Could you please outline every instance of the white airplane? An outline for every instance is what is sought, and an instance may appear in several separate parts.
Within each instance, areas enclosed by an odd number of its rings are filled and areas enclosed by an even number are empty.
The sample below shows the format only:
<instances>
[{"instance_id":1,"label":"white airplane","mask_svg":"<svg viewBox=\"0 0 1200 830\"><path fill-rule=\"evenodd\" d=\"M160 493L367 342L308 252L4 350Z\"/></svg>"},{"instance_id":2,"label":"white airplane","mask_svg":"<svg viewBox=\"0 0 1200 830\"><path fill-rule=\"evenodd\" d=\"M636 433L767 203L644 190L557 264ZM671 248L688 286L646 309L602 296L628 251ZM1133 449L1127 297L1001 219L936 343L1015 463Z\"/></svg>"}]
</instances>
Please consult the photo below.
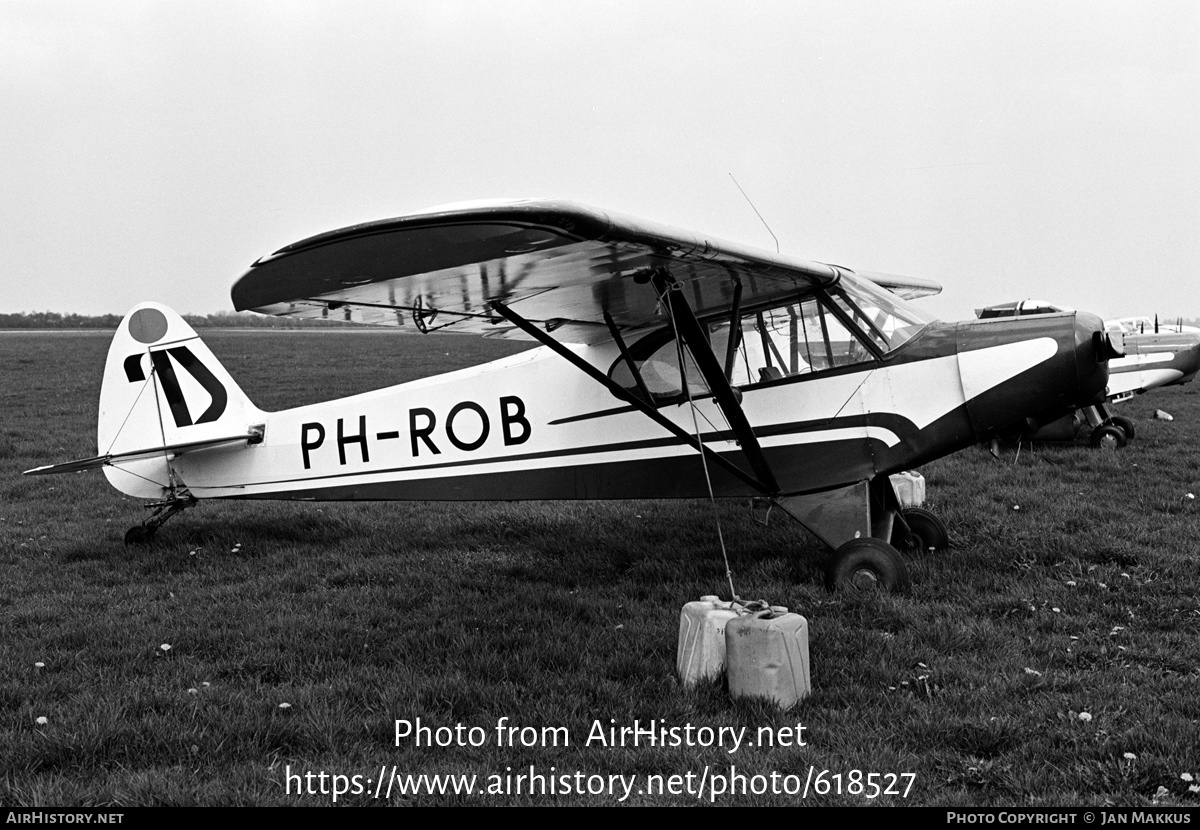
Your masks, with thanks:
<instances>
[{"instance_id":1,"label":"white airplane","mask_svg":"<svg viewBox=\"0 0 1200 830\"><path fill-rule=\"evenodd\" d=\"M1153 318L1149 316L1136 316L1106 320L1106 328L1110 331L1116 331L1126 334L1150 334L1169 333L1180 334L1185 333L1200 334L1200 327L1184 325L1181 318L1175 323L1160 323L1156 314Z\"/></svg>"},{"instance_id":2,"label":"white airplane","mask_svg":"<svg viewBox=\"0 0 1200 830\"><path fill-rule=\"evenodd\" d=\"M1120 355L1098 317L1082 313L1016 321L939 323L901 298L938 292L937 284L807 261L566 202L518 201L452 207L340 229L298 242L257 261L231 289L237 310L529 339L544 346L476 367L337 400L271 413L256 408L185 321L154 302L137 306L121 322L109 352L101 395L97 457L28 471L38 474L97 468L123 493L150 500L155 514L126 534L126 543L147 542L170 516L205 499L376 500L477 500L756 497L772 501L835 550L825 570L828 588L871 585L901 591L909 580L899 548L945 548L949 542L944 524L928 510L901 509L888 476L977 443L1034 416L1069 412L1103 394L1109 359Z\"/></svg>"},{"instance_id":3,"label":"white airplane","mask_svg":"<svg viewBox=\"0 0 1200 830\"><path fill-rule=\"evenodd\" d=\"M1125 356L1110 361L1110 374L1104 402L1082 408L1072 415L1045 426L1031 436L1036 440L1073 440L1086 428L1091 427L1090 442L1096 448L1120 448L1135 437L1135 422L1123 416L1112 414L1107 404L1119 403L1156 388L1189 383L1200 371L1200 331L1164 332L1159 333L1127 334L1123 336Z\"/></svg>"},{"instance_id":4,"label":"white airplane","mask_svg":"<svg viewBox=\"0 0 1200 830\"><path fill-rule=\"evenodd\" d=\"M1122 447L1135 437L1135 425L1130 419L1111 413L1107 405L1119 403L1156 388L1189 383L1200 371L1200 329L1177 324L1160 326L1157 319L1146 316L1121 318L1106 321L1105 330L1122 339L1125 354L1109 362L1109 379L1102 401L1080 407L1078 411L1050 421L1032 419L1017 434L1029 440L1075 440L1085 428L1091 427L1089 440L1093 447L1110 449ZM975 310L979 319L997 319L1063 313L1067 310L1040 300L1025 300Z\"/></svg>"}]
</instances>

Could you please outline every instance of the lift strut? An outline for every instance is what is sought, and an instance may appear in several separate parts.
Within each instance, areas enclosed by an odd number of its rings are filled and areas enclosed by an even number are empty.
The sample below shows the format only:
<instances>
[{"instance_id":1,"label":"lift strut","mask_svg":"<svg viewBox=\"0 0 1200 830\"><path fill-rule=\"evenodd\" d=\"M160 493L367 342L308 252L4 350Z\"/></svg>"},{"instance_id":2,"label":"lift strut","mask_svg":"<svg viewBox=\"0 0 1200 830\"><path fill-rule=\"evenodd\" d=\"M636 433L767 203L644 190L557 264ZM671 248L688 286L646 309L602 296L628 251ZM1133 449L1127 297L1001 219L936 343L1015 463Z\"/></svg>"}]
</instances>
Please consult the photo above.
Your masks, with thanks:
<instances>
[{"instance_id":1,"label":"lift strut","mask_svg":"<svg viewBox=\"0 0 1200 830\"><path fill-rule=\"evenodd\" d=\"M619 385L602 372L507 306L498 301L491 301L489 305L495 312L544 345L551 349L592 378L603 385L613 394L650 418L684 442L704 453L705 457L759 492L769 496L777 491L773 475L768 480L769 484L749 474L720 454L713 451L697 438L673 422L633 392Z\"/></svg>"},{"instance_id":2,"label":"lift strut","mask_svg":"<svg viewBox=\"0 0 1200 830\"><path fill-rule=\"evenodd\" d=\"M664 267L653 271L652 279L658 293L670 306L676 334L687 346L700 372L733 431L757 478L766 484L772 494L779 491L778 483L740 403L740 394L731 386L724 367L714 353L704 329L695 316L682 291L674 290L673 281ZM735 325L731 324L731 339Z\"/></svg>"}]
</instances>

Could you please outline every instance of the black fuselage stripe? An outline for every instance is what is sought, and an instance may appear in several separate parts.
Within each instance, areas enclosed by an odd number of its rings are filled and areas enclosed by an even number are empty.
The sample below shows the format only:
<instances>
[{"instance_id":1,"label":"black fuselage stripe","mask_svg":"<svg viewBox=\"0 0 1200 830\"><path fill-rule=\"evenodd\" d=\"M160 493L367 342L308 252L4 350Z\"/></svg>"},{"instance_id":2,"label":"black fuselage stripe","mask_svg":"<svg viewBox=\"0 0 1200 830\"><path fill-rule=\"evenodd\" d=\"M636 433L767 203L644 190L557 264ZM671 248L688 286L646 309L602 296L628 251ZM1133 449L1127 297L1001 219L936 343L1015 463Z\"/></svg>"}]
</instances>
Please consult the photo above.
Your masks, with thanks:
<instances>
[{"instance_id":1,"label":"black fuselage stripe","mask_svg":"<svg viewBox=\"0 0 1200 830\"><path fill-rule=\"evenodd\" d=\"M353 477L371 476L502 463L510 463L555 458L566 458L582 455L597 455L625 451L684 445L682 439L666 436L661 438L560 449L502 457L492 457L414 466L336 473L324 475L248 483L240 486L267 486ZM760 437L774 437L845 428L881 427L893 431L902 441L905 436L916 432L916 426L906 418L892 413L876 413L839 419L785 423L756 429L755 434ZM731 430L701 434L704 442L715 442L734 439ZM712 450L725 455L742 453L740 449L723 452ZM214 485L194 489L220 489Z\"/></svg>"}]
</instances>

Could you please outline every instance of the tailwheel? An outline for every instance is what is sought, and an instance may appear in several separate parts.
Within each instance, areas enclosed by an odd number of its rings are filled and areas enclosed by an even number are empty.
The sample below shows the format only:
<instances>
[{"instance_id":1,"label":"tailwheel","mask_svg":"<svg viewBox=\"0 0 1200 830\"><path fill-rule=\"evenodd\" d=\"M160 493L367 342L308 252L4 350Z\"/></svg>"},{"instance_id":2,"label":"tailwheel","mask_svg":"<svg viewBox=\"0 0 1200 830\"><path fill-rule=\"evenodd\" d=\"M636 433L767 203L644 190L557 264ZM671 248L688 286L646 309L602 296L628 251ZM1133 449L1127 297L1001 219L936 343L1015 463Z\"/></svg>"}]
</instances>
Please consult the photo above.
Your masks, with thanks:
<instances>
[{"instance_id":1,"label":"tailwheel","mask_svg":"<svg viewBox=\"0 0 1200 830\"><path fill-rule=\"evenodd\" d=\"M1105 423L1095 428L1091 434L1090 441L1092 447L1100 449L1117 449L1125 446L1128 439L1126 432L1120 427L1110 423Z\"/></svg>"},{"instance_id":2,"label":"tailwheel","mask_svg":"<svg viewBox=\"0 0 1200 830\"><path fill-rule=\"evenodd\" d=\"M153 539L159 527L178 513L196 504L197 500L184 488L180 486L173 489L170 496L163 501L146 504L146 508L154 510L154 514L142 524L131 528L125 534L124 541L126 546L132 546L149 544Z\"/></svg>"},{"instance_id":3,"label":"tailwheel","mask_svg":"<svg viewBox=\"0 0 1200 830\"><path fill-rule=\"evenodd\" d=\"M1133 422L1129 419L1122 416L1114 416L1106 419L1105 424L1115 426L1122 430L1125 434L1126 440L1129 441L1133 440L1135 436L1135 427Z\"/></svg>"},{"instance_id":4,"label":"tailwheel","mask_svg":"<svg viewBox=\"0 0 1200 830\"><path fill-rule=\"evenodd\" d=\"M127 546L139 546L148 544L153 540L157 528L143 524L132 527L127 531L124 537L124 544Z\"/></svg>"},{"instance_id":5,"label":"tailwheel","mask_svg":"<svg viewBox=\"0 0 1200 830\"><path fill-rule=\"evenodd\" d=\"M908 590L910 581L906 564L897 550L882 540L870 537L864 537L847 541L835 551L826 568L826 586L829 591L847 591L880 590L888 592L902 593Z\"/></svg>"},{"instance_id":6,"label":"tailwheel","mask_svg":"<svg viewBox=\"0 0 1200 830\"><path fill-rule=\"evenodd\" d=\"M941 551L946 549L950 546L947 528L937 515L925 509L913 507L902 510L901 514L910 531L906 546L909 550L925 552L930 551Z\"/></svg>"}]
</instances>

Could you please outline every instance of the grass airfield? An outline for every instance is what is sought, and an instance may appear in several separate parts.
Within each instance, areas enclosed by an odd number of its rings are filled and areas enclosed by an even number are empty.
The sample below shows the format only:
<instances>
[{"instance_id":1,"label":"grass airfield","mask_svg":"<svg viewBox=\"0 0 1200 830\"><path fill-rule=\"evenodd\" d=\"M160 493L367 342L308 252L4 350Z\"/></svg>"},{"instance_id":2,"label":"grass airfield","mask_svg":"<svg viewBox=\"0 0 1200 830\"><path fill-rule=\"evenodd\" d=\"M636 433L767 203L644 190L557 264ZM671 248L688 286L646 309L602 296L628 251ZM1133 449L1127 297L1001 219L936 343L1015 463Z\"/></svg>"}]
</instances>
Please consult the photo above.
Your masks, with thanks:
<instances>
[{"instance_id":1,"label":"grass airfield","mask_svg":"<svg viewBox=\"0 0 1200 830\"><path fill-rule=\"evenodd\" d=\"M814 693L788 713L728 698L720 683L684 691L673 676L680 607L704 594L728 595L711 506L703 502L361 503L206 502L170 521L149 548L124 548L123 532L144 518L142 506L110 489L100 472L26 479L22 469L94 454L96 407L110 332L0 334L4 374L0 428L0 804L7 806L328 805L333 793L297 794L299 773L358 776L361 792L340 793L337 804L636 804L1036 806L1200 805L1200 570L1197 566L1200 480L1200 387L1164 389L1118 406L1137 426L1137 438L1125 450L1099 453L1080 443L1007 449L999 462L977 447L926 466L927 503L951 529L953 551L909 559L914 589L907 596L830 596L822 587L823 548L784 516L764 527L742 502L722 502L719 511L738 594L789 606L808 618ZM295 332L221 331L201 334L258 406L275 409L363 391L500 357L524 346L460 337L348 331ZM803 729L804 746L614 746L587 740L597 727L668 726ZM378 793L374 782L393 774L476 774L479 793ZM482 745L421 746L396 736L397 719L429 726L476 728ZM532 766L538 775L637 782L598 793L512 791ZM830 786L796 794L751 791L759 781L810 781L810 769ZM915 774L888 793L862 786L868 774ZM524 728L533 745L501 740L500 724ZM719 777L734 781L734 792L714 793ZM1174 414L1172 423L1151 418L1157 408Z\"/></svg>"}]
</instances>

